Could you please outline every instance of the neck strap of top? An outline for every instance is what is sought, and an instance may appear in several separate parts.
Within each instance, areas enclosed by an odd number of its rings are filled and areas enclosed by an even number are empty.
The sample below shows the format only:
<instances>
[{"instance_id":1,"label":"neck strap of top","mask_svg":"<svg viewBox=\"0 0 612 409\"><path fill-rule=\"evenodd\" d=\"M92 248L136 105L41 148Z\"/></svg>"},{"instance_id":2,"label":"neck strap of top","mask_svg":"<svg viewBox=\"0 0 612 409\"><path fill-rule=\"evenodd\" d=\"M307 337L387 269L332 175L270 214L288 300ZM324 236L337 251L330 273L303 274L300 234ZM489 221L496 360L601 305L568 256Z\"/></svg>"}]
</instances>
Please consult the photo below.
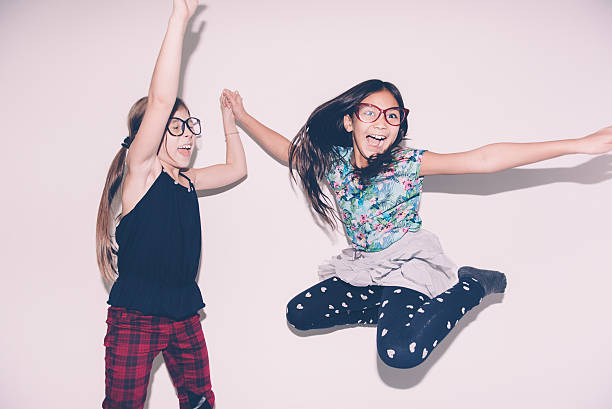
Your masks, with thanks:
<instances>
[{"instance_id":1,"label":"neck strap of top","mask_svg":"<svg viewBox=\"0 0 612 409\"><path fill-rule=\"evenodd\" d=\"M179 170L179 175L183 177L188 181L191 186L192 182L189 177L188 177L180 171Z\"/></svg>"},{"instance_id":2,"label":"neck strap of top","mask_svg":"<svg viewBox=\"0 0 612 409\"><path fill-rule=\"evenodd\" d=\"M195 190L195 188L190 178L184 174L179 170L179 176L181 176L187 180L189 184L188 191ZM166 171L164 167L162 165L162 172L165 173L169 176L171 175ZM177 184L179 183L175 179L174 183Z\"/></svg>"},{"instance_id":3,"label":"neck strap of top","mask_svg":"<svg viewBox=\"0 0 612 409\"><path fill-rule=\"evenodd\" d=\"M179 175L185 178L188 182L190 187L189 188L190 191L193 188L195 191L195 187L194 187L192 182L189 177L188 177L180 171L179 170Z\"/></svg>"}]
</instances>

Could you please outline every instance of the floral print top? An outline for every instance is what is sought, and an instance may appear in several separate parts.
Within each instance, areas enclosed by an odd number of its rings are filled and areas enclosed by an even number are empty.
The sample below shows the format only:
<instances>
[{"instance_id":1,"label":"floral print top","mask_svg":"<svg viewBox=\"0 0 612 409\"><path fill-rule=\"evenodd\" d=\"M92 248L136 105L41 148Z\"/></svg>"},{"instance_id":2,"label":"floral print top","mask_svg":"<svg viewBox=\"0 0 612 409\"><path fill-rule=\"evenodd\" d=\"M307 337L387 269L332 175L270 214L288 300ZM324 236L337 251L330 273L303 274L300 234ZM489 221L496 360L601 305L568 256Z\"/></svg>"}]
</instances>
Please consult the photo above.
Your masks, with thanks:
<instances>
[{"instance_id":1,"label":"floral print top","mask_svg":"<svg viewBox=\"0 0 612 409\"><path fill-rule=\"evenodd\" d=\"M421 161L424 150L401 148L394 153L395 159L387 171L372 178L370 184L366 186L361 185L351 163L352 148L338 147L342 159L333 165L327 177L335 196L343 223L348 236L357 250L372 252L383 250L400 239L409 231L418 231L422 223L418 213L423 177L419 175Z\"/></svg>"}]
</instances>

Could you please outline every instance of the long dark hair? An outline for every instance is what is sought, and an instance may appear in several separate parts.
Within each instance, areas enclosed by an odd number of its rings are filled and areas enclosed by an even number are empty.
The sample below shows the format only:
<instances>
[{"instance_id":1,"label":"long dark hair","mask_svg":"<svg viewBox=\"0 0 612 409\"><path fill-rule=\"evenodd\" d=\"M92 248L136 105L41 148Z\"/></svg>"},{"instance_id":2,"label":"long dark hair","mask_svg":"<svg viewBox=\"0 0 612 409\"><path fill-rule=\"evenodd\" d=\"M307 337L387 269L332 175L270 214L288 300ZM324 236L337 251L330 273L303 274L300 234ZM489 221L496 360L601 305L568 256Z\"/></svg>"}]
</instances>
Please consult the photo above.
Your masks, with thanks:
<instances>
[{"instance_id":1,"label":"long dark hair","mask_svg":"<svg viewBox=\"0 0 612 409\"><path fill-rule=\"evenodd\" d=\"M114 281L118 273L114 256L117 251L116 245L113 241L111 234L115 221L111 216L111 206L114 198L123 181L125 162L129 146L133 140L139 129L146 110L148 99L147 97L143 97L136 102L130 109L127 122L129 133L117 154L115 156L109 168L106 179L99 206L96 225L96 249L98 266L104 278L109 281ZM179 98L177 98L171 112L170 117L181 107L187 109L185 103Z\"/></svg>"},{"instance_id":2,"label":"long dark hair","mask_svg":"<svg viewBox=\"0 0 612 409\"><path fill-rule=\"evenodd\" d=\"M321 186L334 163L342 159L338 147L353 147L352 134L344 129L344 115L354 115L355 107L368 96L373 93L384 90L389 91L397 101L400 107L404 107L403 100L399 91L396 86L389 82L374 79L362 82L316 108L292 141L289 153L289 168L295 181L293 170L297 172L313 209L325 223L329 224L332 228L336 227L336 215L333 205L333 201L322 191ZM368 158L368 166L361 168L355 167L355 172L359 177L362 184L366 185L370 183L371 178L387 170L393 160L393 151L405 136L407 131L407 120L401 124L397 137L391 146L383 153Z\"/></svg>"}]
</instances>

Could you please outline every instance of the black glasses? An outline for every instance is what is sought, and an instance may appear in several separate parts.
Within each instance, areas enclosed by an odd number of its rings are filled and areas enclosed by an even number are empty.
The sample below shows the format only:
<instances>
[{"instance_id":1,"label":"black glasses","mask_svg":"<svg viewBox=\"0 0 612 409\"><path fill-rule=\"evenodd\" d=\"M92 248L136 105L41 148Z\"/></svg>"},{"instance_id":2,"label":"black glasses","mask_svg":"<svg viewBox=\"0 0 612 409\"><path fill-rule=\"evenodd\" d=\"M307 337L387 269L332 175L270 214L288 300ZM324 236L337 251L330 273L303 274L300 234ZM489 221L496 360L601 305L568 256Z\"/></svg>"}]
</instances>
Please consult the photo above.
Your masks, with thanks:
<instances>
[{"instance_id":1,"label":"black glasses","mask_svg":"<svg viewBox=\"0 0 612 409\"><path fill-rule=\"evenodd\" d=\"M383 113L386 122L390 125L394 126L398 126L406 120L409 110L405 108L395 107L388 108L384 110L372 104L360 103L355 108L355 114L360 121L367 123L371 123L376 121Z\"/></svg>"},{"instance_id":2,"label":"black glasses","mask_svg":"<svg viewBox=\"0 0 612 409\"><path fill-rule=\"evenodd\" d=\"M177 137L183 135L186 127L195 135L200 135L201 131L201 123L199 119L194 117L190 117L185 120L175 117L171 117L168 122L166 129L172 135Z\"/></svg>"}]
</instances>

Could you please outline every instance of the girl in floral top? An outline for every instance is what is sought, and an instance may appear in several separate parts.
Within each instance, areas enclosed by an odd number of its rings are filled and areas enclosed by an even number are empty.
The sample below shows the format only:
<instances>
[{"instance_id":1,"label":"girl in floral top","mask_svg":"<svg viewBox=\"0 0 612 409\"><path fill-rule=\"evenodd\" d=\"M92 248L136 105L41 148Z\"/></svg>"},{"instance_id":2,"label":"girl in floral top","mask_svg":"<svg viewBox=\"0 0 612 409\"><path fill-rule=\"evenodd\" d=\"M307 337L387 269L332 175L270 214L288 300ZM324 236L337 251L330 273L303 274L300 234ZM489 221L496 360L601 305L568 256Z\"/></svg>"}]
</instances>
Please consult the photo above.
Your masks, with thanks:
<instances>
[{"instance_id":1,"label":"girl in floral top","mask_svg":"<svg viewBox=\"0 0 612 409\"><path fill-rule=\"evenodd\" d=\"M409 368L420 364L468 311L490 294L505 292L506 279L503 273L469 267L458 268L443 252L436 236L422 228L418 212L423 176L437 174L490 173L572 153L604 153L612 150L612 126L578 139L533 143L499 143L460 153L442 154L400 147L400 141L406 136L408 111L397 88L392 83L371 79L359 84L315 109L292 142L262 124L247 113L237 92L224 91L235 116L254 138L277 159L287 162L291 170L297 173L315 212L332 227L340 220L352 245L319 269L322 281L294 297L287 305L287 320L300 331L349 324L377 324L377 351L384 363L396 368ZM335 214L334 204L321 187L329 183L340 215Z\"/></svg>"}]
</instances>

